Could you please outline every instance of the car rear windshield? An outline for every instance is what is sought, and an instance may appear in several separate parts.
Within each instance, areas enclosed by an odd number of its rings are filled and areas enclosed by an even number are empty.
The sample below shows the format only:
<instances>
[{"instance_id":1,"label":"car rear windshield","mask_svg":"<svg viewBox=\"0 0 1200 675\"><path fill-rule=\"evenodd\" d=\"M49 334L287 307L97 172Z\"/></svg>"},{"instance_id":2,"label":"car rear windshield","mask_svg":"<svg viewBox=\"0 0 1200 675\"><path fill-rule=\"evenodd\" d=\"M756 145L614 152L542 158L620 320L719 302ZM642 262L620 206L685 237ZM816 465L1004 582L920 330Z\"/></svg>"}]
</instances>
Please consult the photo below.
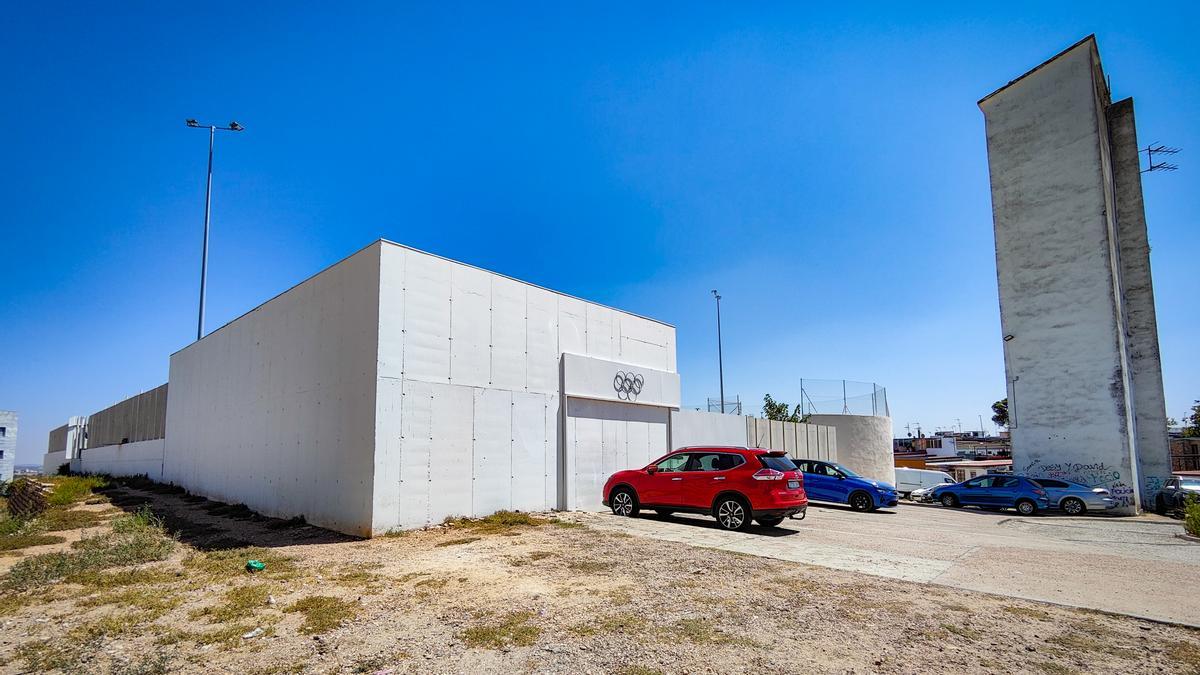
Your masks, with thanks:
<instances>
[{"instance_id":1,"label":"car rear windshield","mask_svg":"<svg viewBox=\"0 0 1200 675\"><path fill-rule=\"evenodd\" d=\"M759 460L763 467L780 471L796 471L797 468L790 458L783 456L760 455Z\"/></svg>"},{"instance_id":2,"label":"car rear windshield","mask_svg":"<svg viewBox=\"0 0 1200 675\"><path fill-rule=\"evenodd\" d=\"M1200 479L1186 478L1182 478L1180 482L1181 487L1191 488L1195 488L1200 487Z\"/></svg>"}]
</instances>

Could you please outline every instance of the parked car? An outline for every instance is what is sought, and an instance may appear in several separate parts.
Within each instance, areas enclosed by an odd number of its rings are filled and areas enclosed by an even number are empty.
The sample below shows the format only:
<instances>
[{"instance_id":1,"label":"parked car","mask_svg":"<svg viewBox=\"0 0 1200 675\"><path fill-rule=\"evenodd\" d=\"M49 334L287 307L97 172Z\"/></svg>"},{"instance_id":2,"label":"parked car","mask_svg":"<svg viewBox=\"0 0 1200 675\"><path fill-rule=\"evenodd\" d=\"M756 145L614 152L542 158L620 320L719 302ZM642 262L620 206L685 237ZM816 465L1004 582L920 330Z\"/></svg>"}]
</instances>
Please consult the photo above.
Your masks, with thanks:
<instances>
[{"instance_id":1,"label":"parked car","mask_svg":"<svg viewBox=\"0 0 1200 675\"><path fill-rule=\"evenodd\" d=\"M890 484L861 476L841 464L812 460L793 460L804 476L805 491L811 500L848 504L857 511L870 511L878 508L895 506L899 503L896 488Z\"/></svg>"},{"instance_id":2,"label":"parked car","mask_svg":"<svg viewBox=\"0 0 1200 675\"><path fill-rule=\"evenodd\" d=\"M938 485L928 487L918 488L912 491L909 495L909 499L915 502L922 503L929 503L934 502L933 493L936 488L947 483L943 483ZM954 484L952 480L950 484Z\"/></svg>"},{"instance_id":3,"label":"parked car","mask_svg":"<svg viewBox=\"0 0 1200 675\"><path fill-rule=\"evenodd\" d=\"M1071 515L1081 515L1090 510L1097 510L1101 511L1113 508L1117 505L1116 500L1112 498L1109 490L1098 487L1093 488L1083 484L1054 479L1034 478L1036 482L1045 489L1052 509L1057 508Z\"/></svg>"},{"instance_id":4,"label":"parked car","mask_svg":"<svg viewBox=\"0 0 1200 675\"><path fill-rule=\"evenodd\" d=\"M1185 506L1189 495L1194 495L1200 499L1200 477L1184 476L1173 476L1164 482L1163 486L1156 498L1156 512L1162 514L1181 509Z\"/></svg>"},{"instance_id":5,"label":"parked car","mask_svg":"<svg viewBox=\"0 0 1200 675\"><path fill-rule=\"evenodd\" d=\"M924 488L928 490L943 484L952 484L956 482L952 476L946 472L933 470L900 467L895 469L896 479L896 488L902 497L910 498L913 491Z\"/></svg>"},{"instance_id":6,"label":"parked car","mask_svg":"<svg viewBox=\"0 0 1200 675\"><path fill-rule=\"evenodd\" d=\"M754 520L767 527L777 526L787 517L804 516L808 505L803 476L784 452L730 447L682 448L656 460L643 468L617 472L608 479L603 490L603 504L611 508L615 515L636 516L642 508L649 508L664 516L677 512L712 514L721 528L729 530L746 530Z\"/></svg>"},{"instance_id":7,"label":"parked car","mask_svg":"<svg viewBox=\"0 0 1200 675\"><path fill-rule=\"evenodd\" d=\"M993 474L972 478L957 484L934 487L933 497L945 507L977 506L987 509L1014 508L1023 515L1032 515L1051 506L1045 489L1030 478Z\"/></svg>"}]
</instances>

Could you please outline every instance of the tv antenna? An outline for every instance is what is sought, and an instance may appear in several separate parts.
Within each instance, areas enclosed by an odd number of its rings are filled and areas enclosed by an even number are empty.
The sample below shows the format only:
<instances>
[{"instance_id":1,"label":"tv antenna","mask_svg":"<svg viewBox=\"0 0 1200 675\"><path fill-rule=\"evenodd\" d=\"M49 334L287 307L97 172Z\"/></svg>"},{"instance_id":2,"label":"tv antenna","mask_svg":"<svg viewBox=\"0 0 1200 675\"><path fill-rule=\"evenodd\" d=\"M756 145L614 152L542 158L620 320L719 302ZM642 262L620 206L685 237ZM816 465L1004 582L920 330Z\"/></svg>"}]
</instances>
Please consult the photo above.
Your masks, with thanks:
<instances>
[{"instance_id":1,"label":"tv antenna","mask_svg":"<svg viewBox=\"0 0 1200 675\"><path fill-rule=\"evenodd\" d=\"M1141 171L1144 173L1158 171L1176 171L1179 167L1176 165L1165 161L1161 161L1156 164L1154 160L1154 155L1174 155L1180 152L1180 148L1169 147L1161 144L1150 144L1143 152L1147 153L1148 163L1148 168Z\"/></svg>"}]
</instances>

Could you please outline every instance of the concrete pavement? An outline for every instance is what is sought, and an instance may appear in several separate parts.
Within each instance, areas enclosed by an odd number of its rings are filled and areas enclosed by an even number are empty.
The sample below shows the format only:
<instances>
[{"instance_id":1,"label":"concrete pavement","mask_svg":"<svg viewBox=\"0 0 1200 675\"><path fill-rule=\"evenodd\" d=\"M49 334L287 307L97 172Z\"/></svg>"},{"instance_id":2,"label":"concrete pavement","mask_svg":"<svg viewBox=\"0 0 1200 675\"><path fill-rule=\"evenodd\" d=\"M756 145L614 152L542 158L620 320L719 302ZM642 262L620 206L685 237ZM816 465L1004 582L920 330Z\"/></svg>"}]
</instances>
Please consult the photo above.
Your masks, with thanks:
<instances>
[{"instance_id":1,"label":"concrete pavement","mask_svg":"<svg viewBox=\"0 0 1200 675\"><path fill-rule=\"evenodd\" d=\"M641 536L917 582L935 584L1200 626L1200 595L1192 590L1200 574L1200 546L1174 537L1182 528L1180 522L1155 516L1131 518L1088 516L1075 518L1049 515L1022 518L1015 513L904 504L894 509L863 514L835 506L813 505L805 521L787 520L778 528L757 527L745 533L720 531L712 518L679 514L667 519L644 513L639 519L619 518L610 513L578 514L589 526Z\"/></svg>"}]
</instances>

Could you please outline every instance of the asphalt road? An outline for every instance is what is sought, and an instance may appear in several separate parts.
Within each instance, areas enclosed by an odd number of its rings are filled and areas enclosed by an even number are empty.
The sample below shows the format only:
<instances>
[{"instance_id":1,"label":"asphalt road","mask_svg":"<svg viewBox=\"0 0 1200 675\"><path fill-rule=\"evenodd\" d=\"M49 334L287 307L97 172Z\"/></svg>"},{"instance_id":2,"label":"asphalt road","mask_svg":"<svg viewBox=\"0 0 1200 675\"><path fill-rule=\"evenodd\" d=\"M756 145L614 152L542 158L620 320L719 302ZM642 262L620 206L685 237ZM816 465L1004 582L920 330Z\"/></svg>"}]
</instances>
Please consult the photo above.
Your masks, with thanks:
<instances>
[{"instance_id":1,"label":"asphalt road","mask_svg":"<svg viewBox=\"0 0 1200 675\"><path fill-rule=\"evenodd\" d=\"M607 512L582 517L590 526L644 536L911 581L936 584L1200 626L1200 594L1194 591L1200 575L1200 545L1175 537L1183 530L1180 522L1152 515L1124 518L1101 516L1068 517L1052 515L1021 517L1013 511L996 512L907 504L895 508L862 514L839 506L812 505L805 520L787 520L778 528L756 527L746 533L720 531L712 518L679 514L665 519L644 512L638 519L620 518Z\"/></svg>"}]
</instances>

